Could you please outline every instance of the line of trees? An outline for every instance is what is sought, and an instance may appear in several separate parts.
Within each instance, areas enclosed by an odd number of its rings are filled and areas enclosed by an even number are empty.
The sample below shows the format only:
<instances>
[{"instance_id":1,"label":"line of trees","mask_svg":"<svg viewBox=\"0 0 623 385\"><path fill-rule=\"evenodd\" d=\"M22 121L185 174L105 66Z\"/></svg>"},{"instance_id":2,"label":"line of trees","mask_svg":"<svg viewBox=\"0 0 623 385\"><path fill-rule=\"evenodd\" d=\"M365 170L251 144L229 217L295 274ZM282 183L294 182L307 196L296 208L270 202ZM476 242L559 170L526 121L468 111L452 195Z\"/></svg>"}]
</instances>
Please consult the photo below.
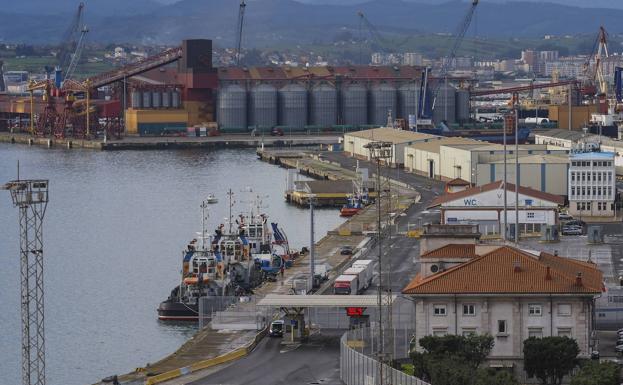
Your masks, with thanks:
<instances>
[{"instance_id":1,"label":"line of trees","mask_svg":"<svg viewBox=\"0 0 623 385\"><path fill-rule=\"evenodd\" d=\"M494 338L489 335L478 335L473 334L465 336L456 335L434 336L427 336L420 339L419 344L423 349L422 353L412 349L411 354L414 375L434 385L517 385L518 381L510 371L481 367L494 346ZM524 369L528 377L538 379L541 385L561 385L564 377L571 374L578 366L579 370L571 379L571 385L619 385L620 368L618 364L610 362L598 362L578 359L579 349L576 340L566 337L546 337L542 338L530 337L524 341Z\"/></svg>"}]
</instances>

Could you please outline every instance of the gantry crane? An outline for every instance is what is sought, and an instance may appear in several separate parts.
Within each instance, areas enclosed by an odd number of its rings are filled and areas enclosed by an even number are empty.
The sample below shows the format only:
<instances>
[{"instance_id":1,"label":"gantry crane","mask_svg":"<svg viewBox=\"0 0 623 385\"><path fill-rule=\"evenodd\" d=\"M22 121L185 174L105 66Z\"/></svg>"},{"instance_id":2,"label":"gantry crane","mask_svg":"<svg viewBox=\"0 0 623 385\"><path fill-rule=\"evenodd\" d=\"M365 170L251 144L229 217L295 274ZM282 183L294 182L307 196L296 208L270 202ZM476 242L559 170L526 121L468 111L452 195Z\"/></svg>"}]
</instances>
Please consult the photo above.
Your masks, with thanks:
<instances>
[{"instance_id":1,"label":"gantry crane","mask_svg":"<svg viewBox=\"0 0 623 385\"><path fill-rule=\"evenodd\" d=\"M246 7L245 0L241 0L239 7L238 19L237 23L236 36L236 55L235 57L237 67L240 65L241 54L242 44L242 36L244 20L244 15Z\"/></svg>"},{"instance_id":2,"label":"gantry crane","mask_svg":"<svg viewBox=\"0 0 623 385\"><path fill-rule=\"evenodd\" d=\"M472 0L471 6L463 19L456 32L454 41L448 54L443 58L441 70L438 78L439 80L435 86L432 95L432 111L435 108L436 100L442 81L446 79L454 61L459 48L470 25L476 8L480 0Z\"/></svg>"},{"instance_id":3,"label":"gantry crane","mask_svg":"<svg viewBox=\"0 0 623 385\"><path fill-rule=\"evenodd\" d=\"M55 125L58 115L52 99L51 92L53 85L51 81L47 79L39 82L31 81L28 85L28 90L30 94L30 135L47 136L51 134ZM35 121L34 92L42 89L43 93L42 97L45 103L43 112L39 115L35 126Z\"/></svg>"}]
</instances>

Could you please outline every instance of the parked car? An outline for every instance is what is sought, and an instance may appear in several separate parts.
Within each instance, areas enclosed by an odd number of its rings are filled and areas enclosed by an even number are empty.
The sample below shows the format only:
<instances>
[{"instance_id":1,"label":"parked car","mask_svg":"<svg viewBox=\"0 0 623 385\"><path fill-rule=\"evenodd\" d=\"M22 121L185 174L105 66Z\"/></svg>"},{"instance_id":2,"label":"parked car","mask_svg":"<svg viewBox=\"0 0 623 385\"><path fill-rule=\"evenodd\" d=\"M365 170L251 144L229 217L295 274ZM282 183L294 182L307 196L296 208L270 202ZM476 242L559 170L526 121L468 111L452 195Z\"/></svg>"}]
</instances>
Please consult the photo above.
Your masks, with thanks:
<instances>
[{"instance_id":1,"label":"parked car","mask_svg":"<svg viewBox=\"0 0 623 385\"><path fill-rule=\"evenodd\" d=\"M273 128L270 133L271 136L282 136L284 135L284 131L280 128Z\"/></svg>"},{"instance_id":2,"label":"parked car","mask_svg":"<svg viewBox=\"0 0 623 385\"><path fill-rule=\"evenodd\" d=\"M353 247L351 246L342 246L340 250L340 254L343 255L351 255L353 252Z\"/></svg>"},{"instance_id":3,"label":"parked car","mask_svg":"<svg viewBox=\"0 0 623 385\"><path fill-rule=\"evenodd\" d=\"M562 235L582 235L583 232L581 227L575 226L563 226L562 231L561 230Z\"/></svg>"},{"instance_id":4,"label":"parked car","mask_svg":"<svg viewBox=\"0 0 623 385\"><path fill-rule=\"evenodd\" d=\"M284 327L285 324L283 320L276 320L271 323L269 330L269 336L272 337L283 337Z\"/></svg>"},{"instance_id":5,"label":"parked car","mask_svg":"<svg viewBox=\"0 0 623 385\"><path fill-rule=\"evenodd\" d=\"M576 226L583 227L587 224L584 221L576 219L569 221L564 224L567 226Z\"/></svg>"},{"instance_id":6,"label":"parked car","mask_svg":"<svg viewBox=\"0 0 623 385\"><path fill-rule=\"evenodd\" d=\"M558 218L560 219L558 220L568 221L573 220L573 217L570 215L566 213L559 213Z\"/></svg>"},{"instance_id":7,"label":"parked car","mask_svg":"<svg viewBox=\"0 0 623 385\"><path fill-rule=\"evenodd\" d=\"M594 350L591 353L590 358L594 360L598 360L600 359L600 355L598 351Z\"/></svg>"}]
</instances>

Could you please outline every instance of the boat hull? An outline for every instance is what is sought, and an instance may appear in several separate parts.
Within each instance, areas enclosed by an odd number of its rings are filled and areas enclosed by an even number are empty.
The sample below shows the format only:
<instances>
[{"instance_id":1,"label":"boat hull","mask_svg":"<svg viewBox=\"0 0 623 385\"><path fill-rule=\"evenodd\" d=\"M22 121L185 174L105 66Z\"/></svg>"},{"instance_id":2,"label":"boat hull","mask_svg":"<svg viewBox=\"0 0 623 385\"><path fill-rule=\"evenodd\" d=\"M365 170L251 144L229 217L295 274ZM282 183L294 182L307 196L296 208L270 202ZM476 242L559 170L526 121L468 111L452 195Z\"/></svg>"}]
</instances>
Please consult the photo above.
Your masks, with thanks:
<instances>
[{"instance_id":1,"label":"boat hull","mask_svg":"<svg viewBox=\"0 0 623 385\"><path fill-rule=\"evenodd\" d=\"M353 216L358 213L361 209L357 208L342 208L340 211L340 216L345 217L349 217Z\"/></svg>"},{"instance_id":2,"label":"boat hull","mask_svg":"<svg viewBox=\"0 0 623 385\"><path fill-rule=\"evenodd\" d=\"M157 310L159 320L174 321L198 321L198 304L186 304L181 302L175 301L165 301L160 304Z\"/></svg>"}]
</instances>

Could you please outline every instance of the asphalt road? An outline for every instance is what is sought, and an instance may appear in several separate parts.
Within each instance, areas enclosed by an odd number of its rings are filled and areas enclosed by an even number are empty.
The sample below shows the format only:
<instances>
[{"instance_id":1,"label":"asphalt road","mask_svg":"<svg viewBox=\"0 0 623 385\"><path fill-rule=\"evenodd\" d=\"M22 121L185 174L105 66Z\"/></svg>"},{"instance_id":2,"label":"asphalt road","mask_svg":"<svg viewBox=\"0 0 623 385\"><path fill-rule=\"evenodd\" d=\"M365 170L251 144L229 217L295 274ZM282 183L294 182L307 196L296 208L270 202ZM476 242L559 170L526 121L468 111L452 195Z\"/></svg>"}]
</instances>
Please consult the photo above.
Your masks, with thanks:
<instances>
[{"instance_id":1,"label":"asphalt road","mask_svg":"<svg viewBox=\"0 0 623 385\"><path fill-rule=\"evenodd\" d=\"M340 331L332 332L324 330L322 335L311 336L308 342L303 344L292 346L281 345L281 338L265 338L250 355L241 359L219 371L206 377L191 383L193 385L297 385L321 384L332 385L343 384L339 378L339 337L344 332Z\"/></svg>"}]
</instances>

